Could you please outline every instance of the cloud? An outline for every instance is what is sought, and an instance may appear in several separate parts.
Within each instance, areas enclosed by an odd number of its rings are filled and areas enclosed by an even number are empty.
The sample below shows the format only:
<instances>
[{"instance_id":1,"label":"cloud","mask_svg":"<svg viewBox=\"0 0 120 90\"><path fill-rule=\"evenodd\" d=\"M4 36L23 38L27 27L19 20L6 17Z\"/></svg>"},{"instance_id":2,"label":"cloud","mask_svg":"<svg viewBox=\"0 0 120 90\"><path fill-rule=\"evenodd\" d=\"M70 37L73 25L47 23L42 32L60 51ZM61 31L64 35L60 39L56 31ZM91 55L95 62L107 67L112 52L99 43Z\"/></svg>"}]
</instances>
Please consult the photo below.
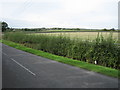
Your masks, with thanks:
<instances>
[{"instance_id":1,"label":"cloud","mask_svg":"<svg viewBox=\"0 0 120 90\"><path fill-rule=\"evenodd\" d=\"M17 3L16 0L2 0L1 2L3 3L2 8L2 20L6 20L8 19L9 23L11 19L16 20L19 22L25 21L23 22L29 23L29 26L26 23L26 27L35 27L39 26L48 27L75 27L99 28L113 28L111 27L117 28L117 14L118 16L117 7L118 0L25 0L27 1L21 0L17 0ZM20 27L25 26L25 23L23 24L21 23ZM11 24L13 25L11 26L16 27L16 24L14 23ZM18 24L17 26L19 26ZM31 26L32 25L34 26Z\"/></svg>"}]
</instances>

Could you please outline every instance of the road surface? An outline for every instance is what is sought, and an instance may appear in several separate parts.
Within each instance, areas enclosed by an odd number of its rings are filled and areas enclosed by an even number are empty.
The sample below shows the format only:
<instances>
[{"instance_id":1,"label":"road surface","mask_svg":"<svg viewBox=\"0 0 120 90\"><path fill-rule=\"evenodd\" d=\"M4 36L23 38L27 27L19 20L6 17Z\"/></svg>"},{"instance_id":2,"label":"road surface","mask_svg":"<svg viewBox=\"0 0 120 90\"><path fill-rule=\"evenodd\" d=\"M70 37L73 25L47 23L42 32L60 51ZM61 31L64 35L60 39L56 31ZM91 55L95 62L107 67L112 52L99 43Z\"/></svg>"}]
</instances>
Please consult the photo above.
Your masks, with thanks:
<instances>
[{"instance_id":1,"label":"road surface","mask_svg":"<svg viewBox=\"0 0 120 90\"><path fill-rule=\"evenodd\" d=\"M2 57L3 63L2 61L3 67L3 78L2 87L5 88L118 88L118 79L99 74L91 71L89 71L79 68L65 64L61 63L51 60L38 56L13 48L3 44L2 47Z\"/></svg>"}]
</instances>

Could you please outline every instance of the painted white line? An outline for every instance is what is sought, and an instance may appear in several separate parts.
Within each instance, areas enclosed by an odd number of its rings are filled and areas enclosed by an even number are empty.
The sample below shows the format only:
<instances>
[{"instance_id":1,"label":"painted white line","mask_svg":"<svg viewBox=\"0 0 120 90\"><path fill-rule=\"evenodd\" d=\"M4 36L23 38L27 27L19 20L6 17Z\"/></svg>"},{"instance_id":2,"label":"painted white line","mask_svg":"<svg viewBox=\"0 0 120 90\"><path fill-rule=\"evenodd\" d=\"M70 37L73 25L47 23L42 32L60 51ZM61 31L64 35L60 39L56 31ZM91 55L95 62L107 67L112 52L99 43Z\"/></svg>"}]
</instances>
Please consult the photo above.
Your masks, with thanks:
<instances>
[{"instance_id":1,"label":"painted white line","mask_svg":"<svg viewBox=\"0 0 120 90\"><path fill-rule=\"evenodd\" d=\"M7 54L2 52L4 55L9 56Z\"/></svg>"},{"instance_id":2,"label":"painted white line","mask_svg":"<svg viewBox=\"0 0 120 90\"><path fill-rule=\"evenodd\" d=\"M18 62L12 58L10 58L10 59L23 68L33 75L36 76L36 74L31 71ZM3 54L9 57L7 54L2 52Z\"/></svg>"},{"instance_id":3,"label":"painted white line","mask_svg":"<svg viewBox=\"0 0 120 90\"><path fill-rule=\"evenodd\" d=\"M23 68L33 75L36 76L36 74L31 71L18 62L12 58L9 58L16 63Z\"/></svg>"},{"instance_id":4,"label":"painted white line","mask_svg":"<svg viewBox=\"0 0 120 90\"><path fill-rule=\"evenodd\" d=\"M33 75L36 76L36 74L31 71L18 62L12 58L9 58L16 63L23 68Z\"/></svg>"}]
</instances>

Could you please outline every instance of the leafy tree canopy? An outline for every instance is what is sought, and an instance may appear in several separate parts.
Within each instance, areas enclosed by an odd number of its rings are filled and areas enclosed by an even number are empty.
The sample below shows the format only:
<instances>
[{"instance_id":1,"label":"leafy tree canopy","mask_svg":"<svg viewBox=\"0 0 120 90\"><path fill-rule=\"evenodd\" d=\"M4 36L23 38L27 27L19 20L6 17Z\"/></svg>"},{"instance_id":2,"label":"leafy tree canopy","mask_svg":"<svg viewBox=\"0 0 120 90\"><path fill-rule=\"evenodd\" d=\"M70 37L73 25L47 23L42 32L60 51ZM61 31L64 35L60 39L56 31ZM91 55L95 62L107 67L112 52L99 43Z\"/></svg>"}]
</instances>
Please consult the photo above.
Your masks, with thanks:
<instances>
[{"instance_id":1,"label":"leafy tree canopy","mask_svg":"<svg viewBox=\"0 0 120 90\"><path fill-rule=\"evenodd\" d=\"M2 32L6 31L8 27L8 24L5 22L0 22L1 24Z\"/></svg>"}]
</instances>

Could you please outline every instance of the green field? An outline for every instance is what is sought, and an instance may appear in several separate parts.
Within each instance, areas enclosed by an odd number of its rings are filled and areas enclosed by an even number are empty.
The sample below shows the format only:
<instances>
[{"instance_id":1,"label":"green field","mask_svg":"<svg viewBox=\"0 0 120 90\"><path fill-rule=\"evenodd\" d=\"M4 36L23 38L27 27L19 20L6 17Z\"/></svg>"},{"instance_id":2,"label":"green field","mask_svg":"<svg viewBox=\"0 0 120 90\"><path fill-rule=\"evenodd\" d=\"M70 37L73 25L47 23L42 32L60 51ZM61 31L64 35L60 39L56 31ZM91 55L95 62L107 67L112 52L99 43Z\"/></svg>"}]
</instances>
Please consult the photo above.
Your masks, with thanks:
<instances>
[{"instance_id":1,"label":"green field","mask_svg":"<svg viewBox=\"0 0 120 90\"><path fill-rule=\"evenodd\" d=\"M64 36L71 37L69 38L74 39L78 38L84 40L91 39L89 40L94 40L96 38L98 34L98 32L54 32L56 33L33 33L36 35L45 34L43 35L57 36L61 35ZM107 38L109 36L110 32L99 32L101 34L102 34L103 37ZM114 40L118 40L118 32L112 32L113 34L113 38Z\"/></svg>"}]
</instances>

